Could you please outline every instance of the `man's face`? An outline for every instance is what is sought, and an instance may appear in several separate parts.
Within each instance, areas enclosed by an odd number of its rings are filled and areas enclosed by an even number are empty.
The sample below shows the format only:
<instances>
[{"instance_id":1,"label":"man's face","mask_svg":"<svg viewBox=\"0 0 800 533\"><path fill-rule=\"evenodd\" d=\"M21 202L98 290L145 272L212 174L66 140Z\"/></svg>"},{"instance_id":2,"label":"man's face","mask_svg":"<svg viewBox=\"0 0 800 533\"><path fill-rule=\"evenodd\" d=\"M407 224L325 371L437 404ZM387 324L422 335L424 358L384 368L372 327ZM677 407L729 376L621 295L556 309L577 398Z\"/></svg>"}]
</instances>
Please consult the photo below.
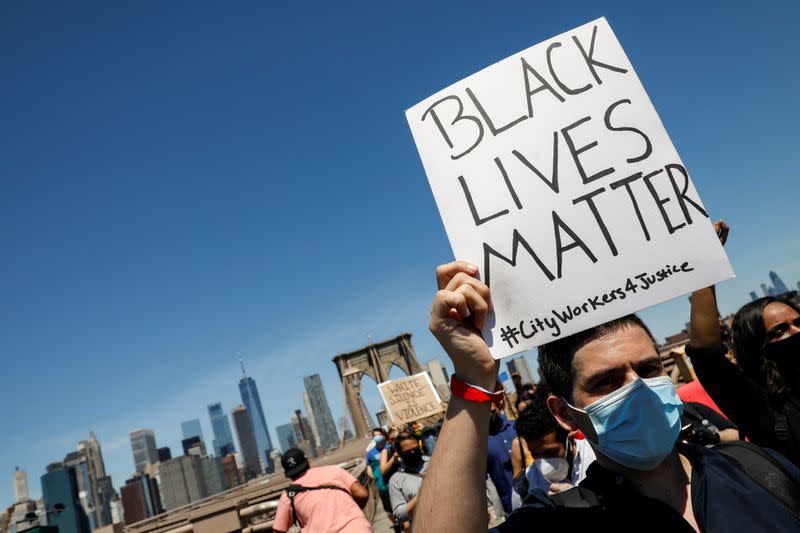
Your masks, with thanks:
<instances>
[{"instance_id":1,"label":"man's face","mask_svg":"<svg viewBox=\"0 0 800 533\"><path fill-rule=\"evenodd\" d=\"M378 449L382 449L385 447L386 443L385 438L383 438L383 434L379 432L373 432L373 438L381 437L380 438L376 443L376 448Z\"/></svg>"},{"instance_id":2,"label":"man's face","mask_svg":"<svg viewBox=\"0 0 800 533\"><path fill-rule=\"evenodd\" d=\"M406 438L400 441L398 445L398 453L402 455L402 454L410 451L415 449L419 449L419 445L415 439Z\"/></svg>"},{"instance_id":3,"label":"man's face","mask_svg":"<svg viewBox=\"0 0 800 533\"><path fill-rule=\"evenodd\" d=\"M554 431L542 437L530 439L524 439L532 456L536 458L566 458L566 446L564 441L558 438L556 432Z\"/></svg>"},{"instance_id":4,"label":"man's face","mask_svg":"<svg viewBox=\"0 0 800 533\"><path fill-rule=\"evenodd\" d=\"M575 353L572 364L572 406L582 409L638 378L650 378L666 375L660 358L652 340L643 329L637 326L629 326L612 332L605 336L589 342ZM548 405L561 425L568 430L580 429L593 442L597 442L597 436L589 417L568 408L563 399L552 397L548 399Z\"/></svg>"},{"instance_id":5,"label":"man's face","mask_svg":"<svg viewBox=\"0 0 800 533\"><path fill-rule=\"evenodd\" d=\"M572 364L573 388L572 386L573 403L576 407L583 408L600 399L638 378L652 378L666 374L656 348L652 340L643 329L637 326L632 326L620 329L588 343L575 353Z\"/></svg>"}]
</instances>

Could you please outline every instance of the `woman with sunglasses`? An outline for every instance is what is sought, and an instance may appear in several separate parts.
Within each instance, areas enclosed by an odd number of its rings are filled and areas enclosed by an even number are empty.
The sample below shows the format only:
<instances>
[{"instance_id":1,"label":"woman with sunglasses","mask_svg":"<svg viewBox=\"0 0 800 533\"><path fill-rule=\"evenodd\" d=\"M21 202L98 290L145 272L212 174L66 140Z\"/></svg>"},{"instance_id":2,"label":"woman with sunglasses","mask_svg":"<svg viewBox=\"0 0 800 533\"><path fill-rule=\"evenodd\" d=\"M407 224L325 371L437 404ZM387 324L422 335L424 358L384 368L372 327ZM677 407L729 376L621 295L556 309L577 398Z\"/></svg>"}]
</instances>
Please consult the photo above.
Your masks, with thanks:
<instances>
[{"instance_id":1,"label":"woman with sunglasses","mask_svg":"<svg viewBox=\"0 0 800 533\"><path fill-rule=\"evenodd\" d=\"M739 428L741 434L760 446L772 448L800 466L800 308L790 301L774 297L766 297L747 303L735 314L731 331L736 365L726 358L727 348L723 345L714 287L710 287L693 293L691 299L690 342L685 350L702 385L717 405ZM720 221L715 226L724 245L729 228Z\"/></svg>"}]
</instances>

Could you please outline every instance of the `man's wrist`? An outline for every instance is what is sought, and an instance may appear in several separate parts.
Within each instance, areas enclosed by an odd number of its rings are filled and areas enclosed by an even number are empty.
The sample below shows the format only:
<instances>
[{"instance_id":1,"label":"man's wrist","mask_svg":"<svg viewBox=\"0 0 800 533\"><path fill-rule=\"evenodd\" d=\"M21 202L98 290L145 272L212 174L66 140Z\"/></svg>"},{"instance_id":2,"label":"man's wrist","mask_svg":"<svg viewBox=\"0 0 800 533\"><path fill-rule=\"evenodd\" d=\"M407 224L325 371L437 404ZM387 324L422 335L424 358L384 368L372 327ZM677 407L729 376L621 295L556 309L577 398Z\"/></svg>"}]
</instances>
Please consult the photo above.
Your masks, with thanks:
<instances>
[{"instance_id":1,"label":"man's wrist","mask_svg":"<svg viewBox=\"0 0 800 533\"><path fill-rule=\"evenodd\" d=\"M489 372L483 371L479 369L470 368L466 369L456 367L455 372L456 376L463 381L469 384L484 388L489 391L494 391L497 381L497 373L496 368Z\"/></svg>"}]
</instances>

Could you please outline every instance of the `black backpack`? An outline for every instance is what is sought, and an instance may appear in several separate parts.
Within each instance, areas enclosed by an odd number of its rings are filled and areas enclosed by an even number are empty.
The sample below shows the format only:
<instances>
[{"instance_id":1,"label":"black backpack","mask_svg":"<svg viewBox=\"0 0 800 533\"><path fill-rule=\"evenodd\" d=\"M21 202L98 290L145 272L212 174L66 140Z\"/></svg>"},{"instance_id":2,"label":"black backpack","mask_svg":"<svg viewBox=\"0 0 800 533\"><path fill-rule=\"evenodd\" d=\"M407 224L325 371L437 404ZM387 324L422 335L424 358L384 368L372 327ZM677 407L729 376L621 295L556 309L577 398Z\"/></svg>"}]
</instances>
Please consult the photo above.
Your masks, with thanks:
<instances>
[{"instance_id":1,"label":"black backpack","mask_svg":"<svg viewBox=\"0 0 800 533\"><path fill-rule=\"evenodd\" d=\"M300 485L292 484L287 487L286 492L288 499L289 497L293 518L293 524L300 526L295 507L294 498L299 494L303 492L309 491L326 489L329 490L339 490L345 492L350 496L350 492L342 487L334 485L323 485L312 487L305 487Z\"/></svg>"},{"instance_id":2,"label":"black backpack","mask_svg":"<svg viewBox=\"0 0 800 533\"><path fill-rule=\"evenodd\" d=\"M721 443L713 448L725 456L740 467L743 472L784 506L794 516L800 519L800 485L787 471L782 464L764 450L747 442L741 441ZM600 507L599 497L590 489L586 487L577 487L548 497L556 507L573 508L585 508Z\"/></svg>"}]
</instances>

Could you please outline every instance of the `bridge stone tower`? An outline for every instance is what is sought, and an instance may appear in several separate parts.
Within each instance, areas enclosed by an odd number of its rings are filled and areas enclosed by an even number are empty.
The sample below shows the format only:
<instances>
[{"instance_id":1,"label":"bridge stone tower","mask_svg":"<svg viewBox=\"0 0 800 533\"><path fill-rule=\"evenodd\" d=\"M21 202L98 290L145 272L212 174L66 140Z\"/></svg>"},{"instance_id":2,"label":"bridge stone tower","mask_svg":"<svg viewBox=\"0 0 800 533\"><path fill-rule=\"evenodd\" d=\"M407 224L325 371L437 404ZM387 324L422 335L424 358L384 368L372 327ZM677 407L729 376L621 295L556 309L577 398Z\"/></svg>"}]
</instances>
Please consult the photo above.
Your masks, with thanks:
<instances>
[{"instance_id":1,"label":"bridge stone tower","mask_svg":"<svg viewBox=\"0 0 800 533\"><path fill-rule=\"evenodd\" d=\"M355 436L363 436L368 434L371 429L366 407L361 396L361 378L365 374L374 379L377 384L388 380L392 365L396 366L407 375L412 375L424 371L417 359L411 343L411 335L407 332L397 337L368 345L349 353L339 354L333 358L343 384L345 400L353 422Z\"/></svg>"}]
</instances>

